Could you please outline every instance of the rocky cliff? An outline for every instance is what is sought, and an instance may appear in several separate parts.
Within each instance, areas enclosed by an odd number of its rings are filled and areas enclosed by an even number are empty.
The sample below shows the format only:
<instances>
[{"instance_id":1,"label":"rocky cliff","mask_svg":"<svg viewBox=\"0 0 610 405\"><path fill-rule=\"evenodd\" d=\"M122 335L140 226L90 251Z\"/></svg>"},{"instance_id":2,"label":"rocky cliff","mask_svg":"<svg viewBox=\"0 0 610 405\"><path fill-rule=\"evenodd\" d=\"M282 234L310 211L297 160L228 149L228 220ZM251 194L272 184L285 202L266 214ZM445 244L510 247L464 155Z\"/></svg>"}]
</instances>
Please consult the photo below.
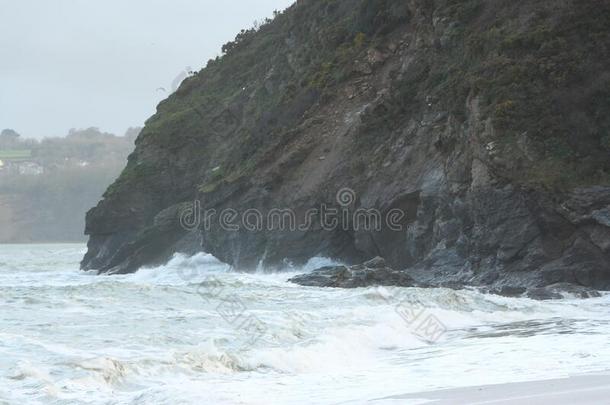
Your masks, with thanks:
<instances>
[{"instance_id":1,"label":"rocky cliff","mask_svg":"<svg viewBox=\"0 0 610 405\"><path fill-rule=\"evenodd\" d=\"M81 267L120 274L165 261L176 251L206 251L240 269L301 263L314 256L329 256L353 264L381 255L393 268L406 269L425 283L456 281L470 284L542 286L563 281L610 290L610 0L301 0L256 31L244 31L223 48L226 54L183 83L177 92L161 104L140 135L126 169L87 217L88 251ZM193 214L192 226L184 226L185 211L241 214L290 208L299 221L318 206L347 213L343 226L328 228L315 219L308 226L295 228L231 226ZM372 208L384 216L400 211L397 226L360 226L351 213ZM341 190L349 192L347 202L336 196Z\"/></svg>"}]
</instances>

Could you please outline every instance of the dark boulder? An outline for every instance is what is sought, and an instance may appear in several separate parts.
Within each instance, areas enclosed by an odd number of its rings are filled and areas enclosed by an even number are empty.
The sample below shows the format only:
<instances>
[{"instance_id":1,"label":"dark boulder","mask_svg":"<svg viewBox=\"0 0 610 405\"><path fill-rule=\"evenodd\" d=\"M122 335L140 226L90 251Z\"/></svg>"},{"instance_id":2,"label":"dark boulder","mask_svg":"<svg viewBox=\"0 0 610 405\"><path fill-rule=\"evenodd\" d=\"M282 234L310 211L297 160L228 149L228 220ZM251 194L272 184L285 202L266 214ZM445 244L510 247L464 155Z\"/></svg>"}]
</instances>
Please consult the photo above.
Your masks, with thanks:
<instances>
[{"instance_id":1,"label":"dark boulder","mask_svg":"<svg viewBox=\"0 0 610 405\"><path fill-rule=\"evenodd\" d=\"M602 295L596 290L583 286L567 283L559 283L540 288L529 289L525 294L526 297L531 299L544 300L570 298L580 298L584 299L589 298L596 298Z\"/></svg>"},{"instance_id":2,"label":"dark boulder","mask_svg":"<svg viewBox=\"0 0 610 405\"><path fill-rule=\"evenodd\" d=\"M328 266L317 269L310 273L297 276L289 280L290 282L304 286L321 287L348 288L356 288L374 286L389 286L412 287L418 284L408 275L402 271L397 271L387 266L384 259L377 257L360 265L350 266Z\"/></svg>"},{"instance_id":3,"label":"dark boulder","mask_svg":"<svg viewBox=\"0 0 610 405\"><path fill-rule=\"evenodd\" d=\"M585 286L569 283L557 283L542 287L527 288L518 286L504 286L489 290L483 291L506 297L523 297L538 300L547 300L573 298L596 298L601 296L600 292L591 288Z\"/></svg>"},{"instance_id":4,"label":"dark boulder","mask_svg":"<svg viewBox=\"0 0 610 405\"><path fill-rule=\"evenodd\" d=\"M499 295L507 297L519 297L526 293L527 289L523 287L505 286L493 291L493 293Z\"/></svg>"}]
</instances>

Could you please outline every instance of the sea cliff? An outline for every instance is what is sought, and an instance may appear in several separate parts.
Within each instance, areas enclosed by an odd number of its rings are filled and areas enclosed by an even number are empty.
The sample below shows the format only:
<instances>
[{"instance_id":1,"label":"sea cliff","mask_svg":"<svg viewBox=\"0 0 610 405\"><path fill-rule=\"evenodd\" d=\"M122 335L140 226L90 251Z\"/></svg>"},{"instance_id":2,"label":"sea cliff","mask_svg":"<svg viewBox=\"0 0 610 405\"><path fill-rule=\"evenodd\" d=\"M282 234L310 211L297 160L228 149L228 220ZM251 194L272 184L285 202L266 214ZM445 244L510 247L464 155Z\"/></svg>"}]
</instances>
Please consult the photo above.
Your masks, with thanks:
<instances>
[{"instance_id":1,"label":"sea cliff","mask_svg":"<svg viewBox=\"0 0 610 405\"><path fill-rule=\"evenodd\" d=\"M127 273L168 260L174 253L205 251L242 270L300 264L315 256L327 256L352 265L380 256L393 268L415 275L421 283L457 282L475 285L541 287L562 282L610 290L610 1L604 0L333 0L300 1L256 30L244 31L223 48L224 55L184 82L177 92L161 103L141 133L125 170L87 217L88 250L81 267L105 273ZM273 209L290 210L299 219L321 206L342 211L375 210L383 217L401 211L397 226L361 227L352 218L331 230L314 220L306 227L276 229L271 226L252 229L202 220L201 212L259 212L265 216ZM196 218L185 226L185 211ZM349 199L343 202L340 193L347 191Z\"/></svg>"}]
</instances>

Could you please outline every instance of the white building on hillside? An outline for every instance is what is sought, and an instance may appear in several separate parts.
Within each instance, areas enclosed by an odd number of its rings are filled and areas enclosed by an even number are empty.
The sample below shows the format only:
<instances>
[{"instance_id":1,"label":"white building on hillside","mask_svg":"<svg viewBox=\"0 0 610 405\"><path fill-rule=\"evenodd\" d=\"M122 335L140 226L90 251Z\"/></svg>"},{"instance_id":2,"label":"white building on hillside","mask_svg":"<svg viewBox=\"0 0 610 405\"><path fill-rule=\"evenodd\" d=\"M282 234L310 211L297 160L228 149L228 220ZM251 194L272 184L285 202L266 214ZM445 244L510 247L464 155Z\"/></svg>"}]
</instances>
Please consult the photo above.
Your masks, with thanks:
<instances>
[{"instance_id":1,"label":"white building on hillside","mask_svg":"<svg viewBox=\"0 0 610 405\"><path fill-rule=\"evenodd\" d=\"M22 162L18 164L18 171L20 175L33 175L37 176L43 174L44 172L44 168L40 165L34 162Z\"/></svg>"}]
</instances>

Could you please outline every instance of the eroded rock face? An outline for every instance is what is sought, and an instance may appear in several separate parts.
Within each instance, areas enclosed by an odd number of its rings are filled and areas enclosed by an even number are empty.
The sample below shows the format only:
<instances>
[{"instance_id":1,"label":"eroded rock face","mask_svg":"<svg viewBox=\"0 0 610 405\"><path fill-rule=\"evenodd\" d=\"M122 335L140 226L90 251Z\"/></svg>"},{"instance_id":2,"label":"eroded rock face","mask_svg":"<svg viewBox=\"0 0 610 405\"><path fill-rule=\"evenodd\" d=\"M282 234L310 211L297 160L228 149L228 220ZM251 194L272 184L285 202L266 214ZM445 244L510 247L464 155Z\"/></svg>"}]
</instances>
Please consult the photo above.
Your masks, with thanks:
<instances>
[{"instance_id":1,"label":"eroded rock face","mask_svg":"<svg viewBox=\"0 0 610 405\"><path fill-rule=\"evenodd\" d=\"M603 173L610 173L610 146L603 137L610 125L605 105L610 79L605 71L609 57L608 3L589 0L527 0L519 2L469 1L340 0L332 2L299 2L259 32L248 35L225 56L185 82L175 94L162 103L141 134L124 173L87 217L88 250L82 268L122 273L167 260L175 252L204 250L241 270L302 264L314 256L328 256L350 265L380 256L395 270L407 269L417 280L430 285L472 285L531 289L564 283L610 290L610 186ZM291 209L300 226L308 211L322 206L348 212L348 218L359 209L375 209L384 217L397 210L403 214L398 227L361 227L352 220L332 229L321 225L317 216L305 229L245 229L239 216L230 229L220 224L217 216L227 208L239 214L255 209L264 216L274 209ZM197 199L202 214L189 226L180 226L179 217ZM328 269L317 276L338 283L348 270ZM339 190L352 189L354 198L347 204L337 198ZM206 210L217 214L208 224L204 219ZM377 277L364 269L363 280Z\"/></svg>"},{"instance_id":2,"label":"eroded rock face","mask_svg":"<svg viewBox=\"0 0 610 405\"><path fill-rule=\"evenodd\" d=\"M397 271L387 266L383 258L377 257L360 265L348 266L329 266L314 270L313 272L295 277L289 280L290 282L304 286L317 287L350 288L355 288L375 286L392 286L409 287L420 286L414 280L403 271Z\"/></svg>"}]
</instances>

